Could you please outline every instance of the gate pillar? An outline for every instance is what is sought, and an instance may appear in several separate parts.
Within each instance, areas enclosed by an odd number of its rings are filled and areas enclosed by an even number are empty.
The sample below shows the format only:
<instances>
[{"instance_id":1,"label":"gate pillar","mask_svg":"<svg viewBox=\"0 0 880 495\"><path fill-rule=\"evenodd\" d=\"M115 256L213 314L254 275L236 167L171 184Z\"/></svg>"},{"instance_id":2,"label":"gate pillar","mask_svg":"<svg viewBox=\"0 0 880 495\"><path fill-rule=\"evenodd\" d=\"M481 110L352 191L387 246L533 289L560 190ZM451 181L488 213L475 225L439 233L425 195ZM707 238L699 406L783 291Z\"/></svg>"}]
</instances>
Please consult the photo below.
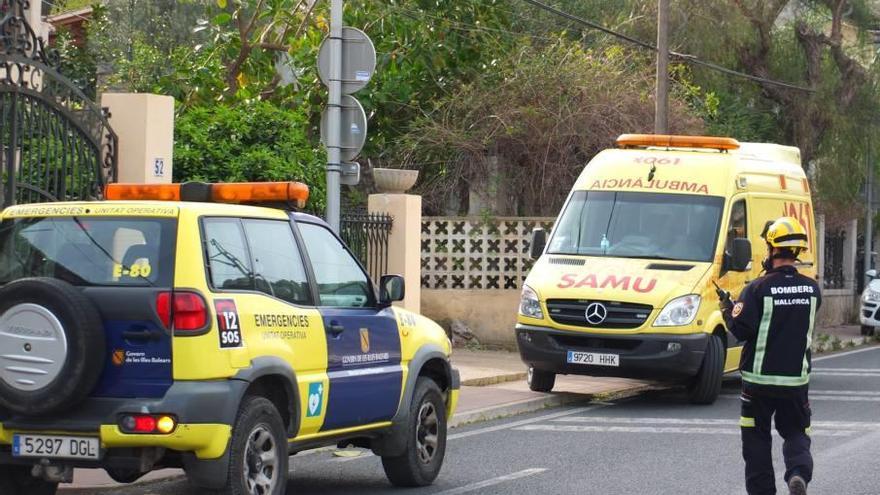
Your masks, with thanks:
<instances>
[{"instance_id":1,"label":"gate pillar","mask_svg":"<svg viewBox=\"0 0 880 495\"><path fill-rule=\"evenodd\" d=\"M104 93L101 97L101 105L109 110L111 125L119 138L118 181L125 183L171 183L173 168L174 99L170 96L150 94L116 93Z\"/></svg>"},{"instance_id":2,"label":"gate pillar","mask_svg":"<svg viewBox=\"0 0 880 495\"><path fill-rule=\"evenodd\" d=\"M406 287L405 298L401 303L395 303L410 311L419 313L421 305L421 211L422 205L421 196L404 194L373 194L368 197L368 209L370 213L386 213L392 216L394 220L388 243L388 274L398 274L404 276L406 280Z\"/></svg>"}]
</instances>

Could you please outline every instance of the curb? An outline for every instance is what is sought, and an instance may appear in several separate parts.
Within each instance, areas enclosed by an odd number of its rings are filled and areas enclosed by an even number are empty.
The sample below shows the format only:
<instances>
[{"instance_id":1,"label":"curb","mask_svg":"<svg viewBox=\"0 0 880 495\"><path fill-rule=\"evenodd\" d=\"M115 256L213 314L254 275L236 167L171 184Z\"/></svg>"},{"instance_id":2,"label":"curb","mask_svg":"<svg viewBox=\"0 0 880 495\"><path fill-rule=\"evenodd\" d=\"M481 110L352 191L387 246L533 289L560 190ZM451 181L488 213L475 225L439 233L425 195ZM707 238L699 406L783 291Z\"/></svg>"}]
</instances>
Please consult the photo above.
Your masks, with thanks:
<instances>
[{"instance_id":1,"label":"curb","mask_svg":"<svg viewBox=\"0 0 880 495\"><path fill-rule=\"evenodd\" d=\"M495 385L503 383L525 380L527 377L527 372L518 372L516 373L502 374L482 377L463 380L461 383L462 386L471 386L478 387Z\"/></svg>"},{"instance_id":2,"label":"curb","mask_svg":"<svg viewBox=\"0 0 880 495\"><path fill-rule=\"evenodd\" d=\"M877 337L862 336L842 339L832 337L827 340L820 343L817 340L816 336L814 336L814 344L812 350L815 355L823 355L835 353L857 348L879 344L880 342ZM827 334L817 334L820 335L829 335Z\"/></svg>"},{"instance_id":3,"label":"curb","mask_svg":"<svg viewBox=\"0 0 880 495\"><path fill-rule=\"evenodd\" d=\"M639 385L622 389L592 394L584 394L565 392L545 394L544 396L468 411L454 415L447 427L451 429L482 422L494 420L534 412L553 407L618 400L635 396L647 391L665 389L666 387L651 385Z\"/></svg>"}]
</instances>

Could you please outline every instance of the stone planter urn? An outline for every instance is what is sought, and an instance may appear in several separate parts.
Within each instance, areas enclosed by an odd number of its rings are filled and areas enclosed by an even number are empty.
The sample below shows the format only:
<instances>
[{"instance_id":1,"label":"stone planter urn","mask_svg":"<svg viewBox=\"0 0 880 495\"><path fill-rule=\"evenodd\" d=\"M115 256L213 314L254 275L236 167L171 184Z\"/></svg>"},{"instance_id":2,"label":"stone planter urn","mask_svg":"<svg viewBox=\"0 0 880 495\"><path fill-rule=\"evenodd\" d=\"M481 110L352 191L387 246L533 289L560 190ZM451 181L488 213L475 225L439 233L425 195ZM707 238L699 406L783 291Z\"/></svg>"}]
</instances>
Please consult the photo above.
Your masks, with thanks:
<instances>
[{"instance_id":1,"label":"stone planter urn","mask_svg":"<svg viewBox=\"0 0 880 495\"><path fill-rule=\"evenodd\" d=\"M374 168L373 171L374 182L380 193L395 194L403 194L414 186L418 178L419 170L392 169L384 168Z\"/></svg>"}]
</instances>

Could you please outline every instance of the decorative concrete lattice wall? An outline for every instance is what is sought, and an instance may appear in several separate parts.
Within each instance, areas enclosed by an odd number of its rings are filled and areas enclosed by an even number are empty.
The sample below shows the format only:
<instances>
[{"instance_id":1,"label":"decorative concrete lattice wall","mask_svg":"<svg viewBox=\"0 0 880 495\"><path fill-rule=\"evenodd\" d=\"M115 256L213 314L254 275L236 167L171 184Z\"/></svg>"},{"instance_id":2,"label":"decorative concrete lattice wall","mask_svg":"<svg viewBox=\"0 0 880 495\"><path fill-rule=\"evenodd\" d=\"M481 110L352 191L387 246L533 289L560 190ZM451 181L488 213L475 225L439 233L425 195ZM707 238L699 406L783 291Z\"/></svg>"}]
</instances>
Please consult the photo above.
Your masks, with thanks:
<instances>
[{"instance_id":1,"label":"decorative concrete lattice wall","mask_svg":"<svg viewBox=\"0 0 880 495\"><path fill-rule=\"evenodd\" d=\"M528 218L426 217L422 219L421 254L421 285L427 289L476 289L489 290L520 289L533 263L529 256L529 249L533 227L542 227L549 233L556 218L541 217Z\"/></svg>"}]
</instances>

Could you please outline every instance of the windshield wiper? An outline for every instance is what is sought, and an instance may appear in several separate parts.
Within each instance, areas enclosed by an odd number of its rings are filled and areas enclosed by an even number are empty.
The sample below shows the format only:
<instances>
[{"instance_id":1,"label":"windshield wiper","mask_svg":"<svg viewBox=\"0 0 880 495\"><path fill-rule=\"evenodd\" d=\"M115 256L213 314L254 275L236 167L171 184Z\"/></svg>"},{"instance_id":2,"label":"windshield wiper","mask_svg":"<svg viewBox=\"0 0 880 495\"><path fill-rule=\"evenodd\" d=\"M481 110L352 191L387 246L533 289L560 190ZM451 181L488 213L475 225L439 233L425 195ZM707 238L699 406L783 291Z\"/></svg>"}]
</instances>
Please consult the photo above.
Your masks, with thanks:
<instances>
[{"instance_id":1,"label":"windshield wiper","mask_svg":"<svg viewBox=\"0 0 880 495\"><path fill-rule=\"evenodd\" d=\"M616 255L615 257L631 259L644 259L651 260L674 261L688 261L686 260L681 260L681 259L664 256L656 255L638 255L630 256Z\"/></svg>"},{"instance_id":2,"label":"windshield wiper","mask_svg":"<svg viewBox=\"0 0 880 495\"><path fill-rule=\"evenodd\" d=\"M219 255L226 259L226 262L220 262L226 265L236 268L243 275L248 278L253 279L254 275L253 271L248 268L238 257L224 247L215 239L211 239L210 243L217 251L217 255ZM216 255L211 257L211 259L216 261Z\"/></svg>"},{"instance_id":3,"label":"windshield wiper","mask_svg":"<svg viewBox=\"0 0 880 495\"><path fill-rule=\"evenodd\" d=\"M211 239L210 244L217 250L218 254L225 258L228 262L223 262L216 259L216 256L212 256L211 259L235 268L244 276L253 281L259 279L265 282L272 296L275 296L274 289L269 281L263 276L256 273L245 265L238 257L224 247L215 239Z\"/></svg>"}]
</instances>

